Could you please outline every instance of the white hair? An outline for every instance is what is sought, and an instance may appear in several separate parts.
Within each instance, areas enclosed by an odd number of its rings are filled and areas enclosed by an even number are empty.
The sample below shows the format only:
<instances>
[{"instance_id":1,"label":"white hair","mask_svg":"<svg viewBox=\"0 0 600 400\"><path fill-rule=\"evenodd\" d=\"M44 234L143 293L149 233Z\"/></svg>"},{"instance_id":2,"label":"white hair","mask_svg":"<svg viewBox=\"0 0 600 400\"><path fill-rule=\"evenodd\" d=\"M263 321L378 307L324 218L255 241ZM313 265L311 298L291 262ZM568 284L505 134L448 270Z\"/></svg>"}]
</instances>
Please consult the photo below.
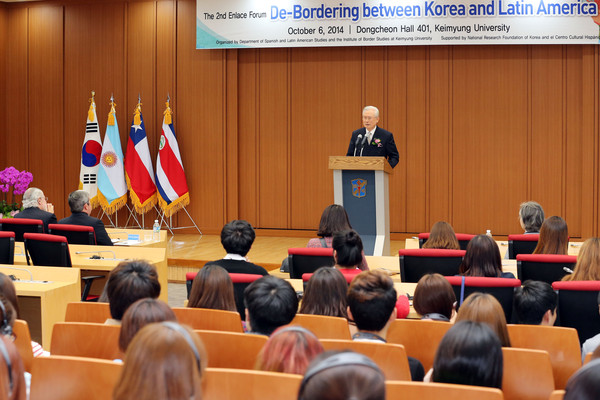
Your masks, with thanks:
<instances>
[{"instance_id":1,"label":"white hair","mask_svg":"<svg viewBox=\"0 0 600 400\"><path fill-rule=\"evenodd\" d=\"M377 118L379 118L379 112L378 108L377 108L373 106L367 106L363 108L363 113L368 110L374 111L376 119Z\"/></svg>"},{"instance_id":2,"label":"white hair","mask_svg":"<svg viewBox=\"0 0 600 400\"><path fill-rule=\"evenodd\" d=\"M44 195L43 191L39 189L34 187L31 187L27 189L23 195L23 207L26 208L38 207L38 199L44 197Z\"/></svg>"}]
</instances>

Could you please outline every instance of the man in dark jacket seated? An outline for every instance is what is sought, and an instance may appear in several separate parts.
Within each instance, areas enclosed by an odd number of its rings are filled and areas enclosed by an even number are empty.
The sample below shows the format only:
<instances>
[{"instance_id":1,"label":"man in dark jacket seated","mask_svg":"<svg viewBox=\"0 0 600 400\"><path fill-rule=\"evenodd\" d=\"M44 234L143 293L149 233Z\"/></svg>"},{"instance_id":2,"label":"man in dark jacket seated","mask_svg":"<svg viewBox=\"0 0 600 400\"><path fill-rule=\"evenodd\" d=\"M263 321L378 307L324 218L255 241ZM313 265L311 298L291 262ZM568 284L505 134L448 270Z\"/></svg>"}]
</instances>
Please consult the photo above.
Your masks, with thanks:
<instances>
[{"instance_id":1,"label":"man in dark jacket seated","mask_svg":"<svg viewBox=\"0 0 600 400\"><path fill-rule=\"evenodd\" d=\"M69 194L68 202L72 213L73 214L69 217L61 219L58 223L63 224L90 226L94 228L96 241L96 245L101 245L112 246L113 244L105 229L104 225L100 219L92 217L90 215L92 208L89 201L89 193L83 190L77 190Z\"/></svg>"},{"instance_id":2,"label":"man in dark jacket seated","mask_svg":"<svg viewBox=\"0 0 600 400\"><path fill-rule=\"evenodd\" d=\"M48 225L57 223L57 218L54 212L54 207L51 203L47 203L47 199L42 190L34 187L29 187L23 195L23 210L15 215L14 218L33 219L38 219L43 221L44 227L44 232L48 234Z\"/></svg>"}]
</instances>

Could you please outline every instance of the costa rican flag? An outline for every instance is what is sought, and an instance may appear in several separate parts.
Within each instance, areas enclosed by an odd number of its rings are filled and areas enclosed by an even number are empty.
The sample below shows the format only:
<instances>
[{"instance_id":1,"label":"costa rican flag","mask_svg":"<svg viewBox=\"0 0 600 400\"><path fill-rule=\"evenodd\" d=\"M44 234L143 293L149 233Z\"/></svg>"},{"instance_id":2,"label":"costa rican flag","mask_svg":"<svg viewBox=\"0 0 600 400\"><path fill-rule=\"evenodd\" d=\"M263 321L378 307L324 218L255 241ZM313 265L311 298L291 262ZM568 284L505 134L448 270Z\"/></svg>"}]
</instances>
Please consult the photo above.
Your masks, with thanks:
<instances>
[{"instance_id":1,"label":"costa rican flag","mask_svg":"<svg viewBox=\"0 0 600 400\"><path fill-rule=\"evenodd\" d=\"M172 123L172 112L169 105L169 101L167 101L165 110L157 158L156 169L156 178L158 197L158 202L166 217L170 216L189 204L189 193L182 161L177 140Z\"/></svg>"},{"instance_id":2,"label":"costa rican flag","mask_svg":"<svg viewBox=\"0 0 600 400\"><path fill-rule=\"evenodd\" d=\"M79 183L79 189L87 191L89 194L91 207L94 208L99 205L97 194L97 176L102 148L98 122L94 97L95 93L93 91L88 113L86 124L85 135L81 153L81 161Z\"/></svg>"},{"instance_id":3,"label":"costa rican flag","mask_svg":"<svg viewBox=\"0 0 600 400\"><path fill-rule=\"evenodd\" d=\"M156 187L154 179L154 175L141 109L141 102L138 102L134 114L133 122L130 131L127 147L124 165L127 184L130 192L130 196L133 205L137 213L144 214L153 208L156 203Z\"/></svg>"}]
</instances>

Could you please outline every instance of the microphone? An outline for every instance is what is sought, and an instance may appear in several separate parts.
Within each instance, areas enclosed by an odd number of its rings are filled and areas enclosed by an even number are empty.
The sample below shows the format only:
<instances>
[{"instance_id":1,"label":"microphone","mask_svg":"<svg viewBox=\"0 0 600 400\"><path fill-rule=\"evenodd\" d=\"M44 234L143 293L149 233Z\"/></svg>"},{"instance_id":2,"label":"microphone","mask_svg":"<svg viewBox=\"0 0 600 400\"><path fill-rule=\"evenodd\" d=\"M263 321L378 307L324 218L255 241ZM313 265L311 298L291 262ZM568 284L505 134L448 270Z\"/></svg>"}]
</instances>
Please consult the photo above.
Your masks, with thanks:
<instances>
[{"instance_id":1,"label":"microphone","mask_svg":"<svg viewBox=\"0 0 600 400\"><path fill-rule=\"evenodd\" d=\"M108 250L101 250L97 251L85 251L87 252L79 251L78 251L74 253L78 255L81 254L94 254L99 256L100 253L111 253L113 257L113 259L116 259L116 254L114 251Z\"/></svg>"},{"instance_id":2,"label":"microphone","mask_svg":"<svg viewBox=\"0 0 600 400\"><path fill-rule=\"evenodd\" d=\"M572 274L575 272L567 267L563 267L563 270L568 273L571 274Z\"/></svg>"},{"instance_id":3,"label":"microphone","mask_svg":"<svg viewBox=\"0 0 600 400\"><path fill-rule=\"evenodd\" d=\"M365 133L364 138L361 144L361 150L360 155L361 157L364 149L365 144L368 142L368 135L369 134Z\"/></svg>"},{"instance_id":4,"label":"microphone","mask_svg":"<svg viewBox=\"0 0 600 400\"><path fill-rule=\"evenodd\" d=\"M356 156L357 148L358 150L359 143L361 140L363 135L361 134L360 133L357 137L355 144L354 155L355 156Z\"/></svg>"},{"instance_id":5,"label":"microphone","mask_svg":"<svg viewBox=\"0 0 600 400\"><path fill-rule=\"evenodd\" d=\"M33 276L31 271L27 269L23 268L12 267L3 265L1 268L11 269L14 270L25 271L29 273L30 277L30 281L33 281Z\"/></svg>"}]
</instances>

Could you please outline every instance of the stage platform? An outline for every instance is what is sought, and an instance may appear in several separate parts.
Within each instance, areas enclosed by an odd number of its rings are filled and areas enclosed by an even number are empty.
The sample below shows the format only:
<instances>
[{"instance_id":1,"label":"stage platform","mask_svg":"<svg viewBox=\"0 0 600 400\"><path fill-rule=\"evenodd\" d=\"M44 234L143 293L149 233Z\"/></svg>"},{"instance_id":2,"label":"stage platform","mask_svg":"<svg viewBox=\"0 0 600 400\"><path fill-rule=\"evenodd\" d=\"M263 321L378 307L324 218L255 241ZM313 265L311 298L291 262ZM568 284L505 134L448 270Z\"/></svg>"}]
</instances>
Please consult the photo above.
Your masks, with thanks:
<instances>
[{"instance_id":1,"label":"stage platform","mask_svg":"<svg viewBox=\"0 0 600 400\"><path fill-rule=\"evenodd\" d=\"M199 234L174 234L167 238L168 278L169 282L181 283L185 281L185 274L202 268L207 262L223 258L226 253L221 244L219 235L205 235L201 237ZM250 261L263 267L268 270L279 268L283 259L287 256L287 249L293 247L305 247L311 237L305 234L301 237L282 236L280 237L263 235L259 232L248 256ZM390 243L390 256L397 256L399 249L404 248L405 238L414 236L411 234L398 236L394 235Z\"/></svg>"}]
</instances>

